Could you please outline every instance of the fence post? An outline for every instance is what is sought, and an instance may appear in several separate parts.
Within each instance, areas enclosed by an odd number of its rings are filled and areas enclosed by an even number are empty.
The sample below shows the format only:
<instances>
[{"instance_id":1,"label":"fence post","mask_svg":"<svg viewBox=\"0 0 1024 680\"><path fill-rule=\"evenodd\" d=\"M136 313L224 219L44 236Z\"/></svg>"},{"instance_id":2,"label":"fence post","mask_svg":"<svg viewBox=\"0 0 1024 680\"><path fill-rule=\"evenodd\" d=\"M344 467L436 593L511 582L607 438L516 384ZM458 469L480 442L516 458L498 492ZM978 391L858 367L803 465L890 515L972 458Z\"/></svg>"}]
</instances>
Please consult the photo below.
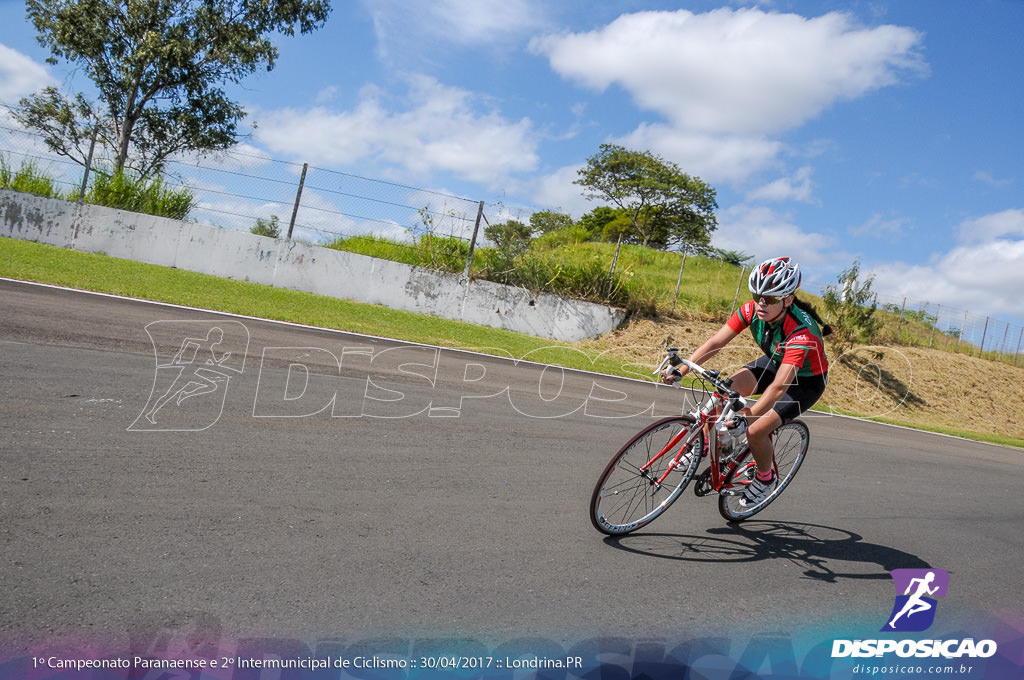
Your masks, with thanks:
<instances>
[{"instance_id":1,"label":"fence post","mask_svg":"<svg viewBox=\"0 0 1024 680\"><path fill-rule=\"evenodd\" d=\"M1018 357L1020 354L1022 340L1024 340L1024 328L1022 328L1019 337L1014 357L1014 365L1016 365Z\"/></svg>"},{"instance_id":2,"label":"fence post","mask_svg":"<svg viewBox=\"0 0 1024 680\"><path fill-rule=\"evenodd\" d=\"M1000 360L1003 353L1004 353L1006 340L1008 333L1010 324L1007 321L1004 331L1004 335L997 354L997 360Z\"/></svg>"},{"instance_id":3,"label":"fence post","mask_svg":"<svg viewBox=\"0 0 1024 680\"><path fill-rule=\"evenodd\" d=\"M687 251L684 246L682 256L683 254L679 272L672 306L670 314L674 314L678 298L679 290L681 286L681 280L687 255Z\"/></svg>"},{"instance_id":4,"label":"fence post","mask_svg":"<svg viewBox=\"0 0 1024 680\"><path fill-rule=\"evenodd\" d=\"M94 125L89 150L87 156L78 202L80 205L84 203L84 198L86 193L87 187L98 131L98 127Z\"/></svg>"},{"instance_id":5,"label":"fence post","mask_svg":"<svg viewBox=\"0 0 1024 680\"><path fill-rule=\"evenodd\" d=\"M619 233L609 272L609 279L613 279L615 272L618 258L621 246L622 237L622 233Z\"/></svg>"},{"instance_id":6,"label":"fence post","mask_svg":"<svg viewBox=\"0 0 1024 680\"><path fill-rule=\"evenodd\" d=\"M469 278L473 254L474 254L475 246L481 221L483 217L484 201L480 200L478 205L478 209L473 232L469 247L466 263L463 274L464 278Z\"/></svg>"},{"instance_id":7,"label":"fence post","mask_svg":"<svg viewBox=\"0 0 1024 680\"><path fill-rule=\"evenodd\" d=\"M734 299L731 312L735 310L737 307L739 292L742 287L745 271L745 267L741 265L740 277L737 286L734 296Z\"/></svg>"},{"instance_id":8,"label":"fence post","mask_svg":"<svg viewBox=\"0 0 1024 680\"><path fill-rule=\"evenodd\" d=\"M304 163L299 182L292 214L291 217L288 230L287 239L291 240L303 189L308 167L308 163Z\"/></svg>"},{"instance_id":9,"label":"fence post","mask_svg":"<svg viewBox=\"0 0 1024 680\"><path fill-rule=\"evenodd\" d=\"M941 304L938 304L934 323L933 323L930 335L929 344L929 348L933 348L933 343L935 331L938 324L939 319L941 312Z\"/></svg>"},{"instance_id":10,"label":"fence post","mask_svg":"<svg viewBox=\"0 0 1024 680\"><path fill-rule=\"evenodd\" d=\"M903 320L904 316L907 299L908 298L904 297L900 312L898 319L898 324L895 339L895 341L898 345Z\"/></svg>"},{"instance_id":11,"label":"fence post","mask_svg":"<svg viewBox=\"0 0 1024 680\"><path fill-rule=\"evenodd\" d=\"M990 317L986 317L985 323L984 325L982 339L980 345L980 351L979 356L983 357L984 353L984 344L987 337L987 330L989 323Z\"/></svg>"},{"instance_id":12,"label":"fence post","mask_svg":"<svg viewBox=\"0 0 1024 680\"><path fill-rule=\"evenodd\" d=\"M963 336L966 331L966 326L968 313L969 312L965 311L964 318L961 329L960 333L958 334L956 346L953 353L958 353L959 349Z\"/></svg>"}]
</instances>

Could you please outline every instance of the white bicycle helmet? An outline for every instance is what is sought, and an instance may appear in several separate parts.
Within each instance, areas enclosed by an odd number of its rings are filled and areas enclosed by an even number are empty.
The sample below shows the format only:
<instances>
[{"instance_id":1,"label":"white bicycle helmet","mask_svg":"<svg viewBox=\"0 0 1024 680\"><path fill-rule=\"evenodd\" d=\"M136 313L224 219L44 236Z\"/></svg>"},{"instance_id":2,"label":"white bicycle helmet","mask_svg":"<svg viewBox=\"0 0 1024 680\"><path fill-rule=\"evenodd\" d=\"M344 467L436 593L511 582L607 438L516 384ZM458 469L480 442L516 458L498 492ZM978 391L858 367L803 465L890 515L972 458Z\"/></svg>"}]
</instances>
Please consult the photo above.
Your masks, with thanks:
<instances>
[{"instance_id":1,"label":"white bicycle helmet","mask_svg":"<svg viewBox=\"0 0 1024 680\"><path fill-rule=\"evenodd\" d=\"M766 260L757 266L751 273L748 280L748 287L755 296L767 295L781 297L792 295L798 289L801 282L801 276L798 265L788 257L780 257Z\"/></svg>"}]
</instances>

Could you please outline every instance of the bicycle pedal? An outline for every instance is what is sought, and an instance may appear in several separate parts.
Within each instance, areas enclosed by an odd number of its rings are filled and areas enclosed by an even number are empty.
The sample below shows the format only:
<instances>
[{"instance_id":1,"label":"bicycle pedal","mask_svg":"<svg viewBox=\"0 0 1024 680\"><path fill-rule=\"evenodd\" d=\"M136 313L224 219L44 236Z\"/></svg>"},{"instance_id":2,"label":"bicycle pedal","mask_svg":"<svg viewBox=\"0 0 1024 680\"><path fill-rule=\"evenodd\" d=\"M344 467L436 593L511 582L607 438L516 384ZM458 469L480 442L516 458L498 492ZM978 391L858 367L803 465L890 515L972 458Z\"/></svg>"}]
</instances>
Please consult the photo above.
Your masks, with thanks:
<instances>
[{"instance_id":1,"label":"bicycle pedal","mask_svg":"<svg viewBox=\"0 0 1024 680\"><path fill-rule=\"evenodd\" d=\"M734 481L720 489L719 494L725 496L735 496L744 494L751 481L749 480L734 480Z\"/></svg>"}]
</instances>

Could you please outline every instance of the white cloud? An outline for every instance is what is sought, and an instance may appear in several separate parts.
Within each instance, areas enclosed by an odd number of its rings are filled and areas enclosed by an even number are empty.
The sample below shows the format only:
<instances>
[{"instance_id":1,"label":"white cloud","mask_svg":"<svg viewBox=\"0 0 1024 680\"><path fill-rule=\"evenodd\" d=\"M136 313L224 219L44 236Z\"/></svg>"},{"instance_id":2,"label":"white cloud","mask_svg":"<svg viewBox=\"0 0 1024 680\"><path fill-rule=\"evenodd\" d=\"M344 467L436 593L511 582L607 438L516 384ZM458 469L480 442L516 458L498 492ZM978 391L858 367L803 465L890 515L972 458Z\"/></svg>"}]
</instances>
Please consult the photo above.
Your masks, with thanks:
<instances>
[{"instance_id":1,"label":"white cloud","mask_svg":"<svg viewBox=\"0 0 1024 680\"><path fill-rule=\"evenodd\" d=\"M996 179L990 172L979 170L973 174L973 179L990 185L995 188L1003 188L1014 183L1012 179Z\"/></svg>"},{"instance_id":2,"label":"white cloud","mask_svg":"<svg viewBox=\"0 0 1024 680\"><path fill-rule=\"evenodd\" d=\"M337 97L338 89L336 86L329 86L317 92L314 101L319 104L326 104L332 101Z\"/></svg>"},{"instance_id":3,"label":"white cloud","mask_svg":"<svg viewBox=\"0 0 1024 680\"><path fill-rule=\"evenodd\" d=\"M712 183L723 181L741 181L753 172L771 165L783 147L781 143L762 136L718 135L689 131L662 124L642 124L631 133L614 141L628 148L650 150L682 167L690 174Z\"/></svg>"},{"instance_id":4,"label":"white cloud","mask_svg":"<svg viewBox=\"0 0 1024 680\"><path fill-rule=\"evenodd\" d=\"M806 231L792 222L790 216L763 206L738 205L721 211L717 217L719 226L712 236L713 245L724 250L739 251L752 256L758 261L777 256L789 256L794 258L807 273L804 287L821 277L813 270L829 267L838 256L829 251L837 245L833 237L823 234Z\"/></svg>"},{"instance_id":5,"label":"white cloud","mask_svg":"<svg viewBox=\"0 0 1024 680\"><path fill-rule=\"evenodd\" d=\"M372 17L378 42L378 51L383 55L390 55L396 45L416 53L421 52L425 39L443 40L445 44L473 47L491 46L540 29L546 22L546 5L528 0L433 0L427 3L420 0L364 0L364 5Z\"/></svg>"},{"instance_id":6,"label":"white cloud","mask_svg":"<svg viewBox=\"0 0 1024 680\"><path fill-rule=\"evenodd\" d=\"M15 105L20 98L31 94L47 86L57 84L44 66L35 62L29 57L0 43L0 103Z\"/></svg>"},{"instance_id":7,"label":"white cloud","mask_svg":"<svg viewBox=\"0 0 1024 680\"><path fill-rule=\"evenodd\" d=\"M899 262L885 263L871 268L876 275L875 290L894 296L904 296L912 301L937 303L966 310L976 315L989 315L1004 319L1008 317L1024 319L1024 301L1020 294L1024 287L1024 210L1009 210L967 220L960 225L961 243L950 251L940 255L927 265L911 265Z\"/></svg>"},{"instance_id":8,"label":"white cloud","mask_svg":"<svg viewBox=\"0 0 1024 680\"><path fill-rule=\"evenodd\" d=\"M1011 209L977 218L965 220L959 227L960 240L967 243L985 243L1008 237L1012 239L1024 239L1024 210L1016 209Z\"/></svg>"},{"instance_id":9,"label":"white cloud","mask_svg":"<svg viewBox=\"0 0 1024 680\"><path fill-rule=\"evenodd\" d=\"M534 50L549 57L554 70L599 91L617 83L629 92L643 109L659 112L678 126L697 131L738 134L777 133L802 124L839 100L856 98L868 92L898 82L899 74L906 69L921 70L921 61L917 53L921 36L911 29L893 26L863 28L855 25L848 14L834 13L811 19L791 14L766 13L757 9L722 9L699 15L683 10L672 12L644 12L623 16L599 31L541 38L532 43Z\"/></svg>"},{"instance_id":10,"label":"white cloud","mask_svg":"<svg viewBox=\"0 0 1024 680\"><path fill-rule=\"evenodd\" d=\"M398 112L382 104L384 93L376 87L363 88L358 105L350 111L339 111L322 106L306 110L286 109L261 113L255 136L274 153L283 153L313 164L345 166L361 161L378 160L401 166L420 181L436 172L450 172L461 179L496 185L511 174L533 170L538 163L536 134L529 118L511 122L492 109L482 110L479 99L466 90L442 85L431 77L409 77L408 109Z\"/></svg>"},{"instance_id":11,"label":"white cloud","mask_svg":"<svg viewBox=\"0 0 1024 680\"><path fill-rule=\"evenodd\" d=\"M801 168L791 177L783 177L752 191L747 194L747 199L778 202L790 200L794 200L806 203L814 203L813 192L813 183L811 179L813 168L806 166Z\"/></svg>"},{"instance_id":12,"label":"white cloud","mask_svg":"<svg viewBox=\"0 0 1024 680\"><path fill-rule=\"evenodd\" d=\"M910 224L910 220L906 218L901 218L885 219L881 214L875 213L865 222L849 229L850 234L856 236L869 236L878 238L885 237L891 241L895 237L900 237Z\"/></svg>"},{"instance_id":13,"label":"white cloud","mask_svg":"<svg viewBox=\"0 0 1024 680\"><path fill-rule=\"evenodd\" d=\"M593 209L599 204L586 199L581 192L581 187L572 183L579 177L578 172L582 165L574 165L561 168L554 172L539 179L534 188L532 197L534 202L538 205L572 215L577 218Z\"/></svg>"},{"instance_id":14,"label":"white cloud","mask_svg":"<svg viewBox=\"0 0 1024 680\"><path fill-rule=\"evenodd\" d=\"M205 152L190 152L179 155L174 159L187 166L193 166L233 172L249 172L273 162L271 156L265 151L243 142L224 150Z\"/></svg>"},{"instance_id":15,"label":"white cloud","mask_svg":"<svg viewBox=\"0 0 1024 680\"><path fill-rule=\"evenodd\" d=\"M906 297L908 307L915 308L923 304L941 305L944 317L959 314L953 325L960 325L965 310L975 322L987 316L997 320L1015 319L1017 325L1024 323L1024 265L1024 210L1008 210L966 220L958 227L962 239L953 249L936 255L929 264L912 264L895 260L862 266L862 275L874 275L873 288L882 303L899 303ZM744 252L758 260L781 255L793 256L805 272L803 287L817 293L825 286L834 284L840 271L850 266L859 255L844 250L842 242L829 235L808 231L795 224L789 215L767 207L742 204L724 210L718 215L719 227L713 235L713 246ZM898 219L886 220L876 214L860 229L874 233L903 230L907 221Z\"/></svg>"},{"instance_id":16,"label":"white cloud","mask_svg":"<svg viewBox=\"0 0 1024 680\"><path fill-rule=\"evenodd\" d=\"M639 108L662 116L667 124L642 126L628 138L660 144L649 147L672 161L689 161L688 148L726 143L728 147L704 163L701 174L738 181L772 163L783 145L769 137L802 125L839 101L849 100L900 81L907 73L920 74L926 69L919 53L922 36L911 29L895 26L861 27L846 13L832 13L810 19L792 14L768 13L758 9L721 9L698 15L685 10L627 14L600 29L583 33L550 35L532 40L531 50L548 58L552 68L564 77L599 92L617 84L627 92Z\"/></svg>"}]
</instances>

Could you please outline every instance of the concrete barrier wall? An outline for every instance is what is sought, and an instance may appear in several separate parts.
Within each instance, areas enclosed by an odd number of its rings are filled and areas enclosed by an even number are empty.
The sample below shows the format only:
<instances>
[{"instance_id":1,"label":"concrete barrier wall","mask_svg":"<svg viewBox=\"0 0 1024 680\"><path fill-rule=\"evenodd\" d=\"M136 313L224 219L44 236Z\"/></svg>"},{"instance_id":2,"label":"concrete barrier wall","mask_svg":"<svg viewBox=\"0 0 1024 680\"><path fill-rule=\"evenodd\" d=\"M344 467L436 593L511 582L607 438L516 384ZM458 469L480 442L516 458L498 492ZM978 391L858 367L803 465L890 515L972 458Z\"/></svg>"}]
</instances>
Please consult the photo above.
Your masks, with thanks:
<instances>
[{"instance_id":1,"label":"concrete barrier wall","mask_svg":"<svg viewBox=\"0 0 1024 680\"><path fill-rule=\"evenodd\" d=\"M160 217L0 190L0 236L10 237L234 279L362 302L571 342L594 337L614 330L626 317L622 310L547 294L533 295L528 290L482 281L467 281L464 277L350 253Z\"/></svg>"}]
</instances>

